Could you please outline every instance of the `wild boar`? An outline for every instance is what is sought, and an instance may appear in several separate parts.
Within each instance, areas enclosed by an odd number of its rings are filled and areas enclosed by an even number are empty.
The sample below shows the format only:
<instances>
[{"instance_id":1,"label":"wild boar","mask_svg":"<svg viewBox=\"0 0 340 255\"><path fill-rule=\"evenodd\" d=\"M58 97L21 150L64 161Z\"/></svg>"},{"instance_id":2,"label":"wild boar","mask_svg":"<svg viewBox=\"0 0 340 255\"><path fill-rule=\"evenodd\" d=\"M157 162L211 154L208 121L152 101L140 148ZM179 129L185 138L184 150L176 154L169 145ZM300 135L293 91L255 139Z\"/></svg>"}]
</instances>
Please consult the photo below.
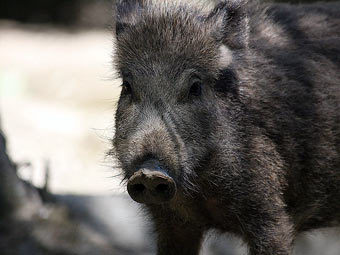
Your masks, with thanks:
<instances>
[{"instance_id":1,"label":"wild boar","mask_svg":"<svg viewBox=\"0 0 340 255\"><path fill-rule=\"evenodd\" d=\"M158 255L198 254L203 234L212 228L238 235L248 244L251 255L290 255L295 237L301 232L316 228L338 225L340 220L340 3L323 3L297 6L232 0L222 1L211 7L191 1L118 0L116 11L116 38L115 63L122 81L122 90L117 108L113 149L123 171L130 196L136 201L142 203L153 220L158 240Z\"/></svg>"}]
</instances>

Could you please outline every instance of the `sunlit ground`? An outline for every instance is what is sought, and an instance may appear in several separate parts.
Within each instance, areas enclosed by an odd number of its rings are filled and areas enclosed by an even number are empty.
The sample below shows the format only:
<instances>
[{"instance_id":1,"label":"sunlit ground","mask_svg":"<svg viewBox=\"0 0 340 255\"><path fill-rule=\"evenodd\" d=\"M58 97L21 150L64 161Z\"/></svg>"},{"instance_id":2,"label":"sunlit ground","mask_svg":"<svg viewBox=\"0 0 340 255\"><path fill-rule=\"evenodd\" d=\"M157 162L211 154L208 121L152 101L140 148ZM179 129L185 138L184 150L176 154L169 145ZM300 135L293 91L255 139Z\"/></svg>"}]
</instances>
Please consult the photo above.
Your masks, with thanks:
<instances>
[{"instance_id":1,"label":"sunlit ground","mask_svg":"<svg viewBox=\"0 0 340 255\"><path fill-rule=\"evenodd\" d=\"M109 148L114 126L114 110L119 92L119 80L115 80L111 62L112 62L113 37L109 31L101 30L70 32L52 29L22 26L5 23L0 23L0 108L1 124L8 138L10 154L15 162L30 162L33 166L20 168L20 175L39 186L44 185L45 167L47 160L51 169L49 186L52 192L61 193L99 194L120 192L124 189L119 185L120 179L114 176L120 173L112 168L114 162L110 159L105 158L105 153Z\"/></svg>"}]
</instances>

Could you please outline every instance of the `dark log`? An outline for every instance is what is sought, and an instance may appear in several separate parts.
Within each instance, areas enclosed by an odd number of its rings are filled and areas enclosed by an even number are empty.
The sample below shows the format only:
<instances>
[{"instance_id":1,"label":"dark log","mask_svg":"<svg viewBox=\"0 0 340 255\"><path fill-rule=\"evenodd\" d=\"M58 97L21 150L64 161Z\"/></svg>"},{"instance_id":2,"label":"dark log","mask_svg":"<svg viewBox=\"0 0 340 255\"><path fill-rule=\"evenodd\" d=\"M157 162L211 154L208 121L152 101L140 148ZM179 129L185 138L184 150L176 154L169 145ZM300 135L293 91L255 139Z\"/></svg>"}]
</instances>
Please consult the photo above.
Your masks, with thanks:
<instances>
[{"instance_id":1,"label":"dark log","mask_svg":"<svg viewBox=\"0 0 340 255\"><path fill-rule=\"evenodd\" d=\"M6 138L0 126L0 219L4 217L13 216L22 216L26 217L32 214L37 208L41 203L38 192L34 189L28 184L22 181L17 175L16 170L16 166L11 160L7 153Z\"/></svg>"}]
</instances>

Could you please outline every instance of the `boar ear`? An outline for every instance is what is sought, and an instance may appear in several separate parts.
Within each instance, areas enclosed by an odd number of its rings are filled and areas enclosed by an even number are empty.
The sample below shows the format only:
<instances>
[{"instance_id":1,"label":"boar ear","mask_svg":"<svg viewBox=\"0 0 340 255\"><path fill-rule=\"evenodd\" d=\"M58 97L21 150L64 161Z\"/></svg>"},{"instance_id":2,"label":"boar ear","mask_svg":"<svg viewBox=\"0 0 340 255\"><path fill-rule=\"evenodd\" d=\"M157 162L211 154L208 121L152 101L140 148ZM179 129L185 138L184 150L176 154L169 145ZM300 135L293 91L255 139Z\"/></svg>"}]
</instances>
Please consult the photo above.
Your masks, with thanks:
<instances>
[{"instance_id":1,"label":"boar ear","mask_svg":"<svg viewBox=\"0 0 340 255\"><path fill-rule=\"evenodd\" d=\"M219 69L222 70L229 67L229 66L232 62L233 58L232 52L228 47L223 44L222 43L219 47Z\"/></svg>"},{"instance_id":2,"label":"boar ear","mask_svg":"<svg viewBox=\"0 0 340 255\"><path fill-rule=\"evenodd\" d=\"M116 7L115 11L116 17L116 34L117 36L127 28L127 27L132 26L137 23L139 18L141 14L141 11L143 7L143 0L117 0L116 3Z\"/></svg>"},{"instance_id":3,"label":"boar ear","mask_svg":"<svg viewBox=\"0 0 340 255\"><path fill-rule=\"evenodd\" d=\"M247 7L248 3L247 0L225 0L219 2L207 17L207 21L213 22L215 29L215 34L218 41L220 41L232 49L237 49L246 48L248 45L248 36L249 32L248 23Z\"/></svg>"}]
</instances>

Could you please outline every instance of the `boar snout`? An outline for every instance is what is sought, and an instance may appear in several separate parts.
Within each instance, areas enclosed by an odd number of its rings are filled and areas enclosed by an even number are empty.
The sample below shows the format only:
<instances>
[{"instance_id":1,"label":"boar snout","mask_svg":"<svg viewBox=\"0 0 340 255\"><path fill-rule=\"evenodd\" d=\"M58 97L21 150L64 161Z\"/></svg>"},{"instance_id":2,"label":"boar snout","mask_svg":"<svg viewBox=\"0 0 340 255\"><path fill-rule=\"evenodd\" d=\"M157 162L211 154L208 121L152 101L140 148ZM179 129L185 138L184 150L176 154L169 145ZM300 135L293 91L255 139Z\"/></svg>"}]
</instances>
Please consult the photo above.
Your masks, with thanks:
<instances>
[{"instance_id":1,"label":"boar snout","mask_svg":"<svg viewBox=\"0 0 340 255\"><path fill-rule=\"evenodd\" d=\"M177 190L176 185L173 179L162 169L157 161L150 161L143 164L142 167L131 176L128 181L127 188L128 192L132 199L139 203L152 204L158 204L167 202L171 200L174 196Z\"/></svg>"}]
</instances>

